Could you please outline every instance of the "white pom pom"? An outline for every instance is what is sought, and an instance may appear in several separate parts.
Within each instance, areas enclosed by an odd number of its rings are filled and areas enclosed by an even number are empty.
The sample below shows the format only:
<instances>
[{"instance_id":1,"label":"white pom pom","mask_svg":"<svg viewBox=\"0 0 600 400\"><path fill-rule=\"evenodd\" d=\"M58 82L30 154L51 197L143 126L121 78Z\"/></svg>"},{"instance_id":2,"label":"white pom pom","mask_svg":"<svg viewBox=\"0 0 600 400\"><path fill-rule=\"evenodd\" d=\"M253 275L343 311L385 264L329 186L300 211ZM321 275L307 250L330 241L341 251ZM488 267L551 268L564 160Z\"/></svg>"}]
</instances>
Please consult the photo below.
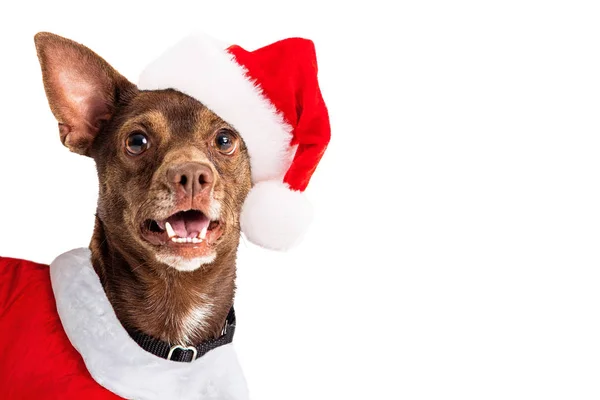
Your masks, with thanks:
<instances>
[{"instance_id":1,"label":"white pom pom","mask_svg":"<svg viewBox=\"0 0 600 400\"><path fill-rule=\"evenodd\" d=\"M240 218L241 228L251 242L263 247L276 250L283 250L291 248L301 240L311 222L313 215L312 206L302 192L291 190L286 183L275 181L264 181L256 184L251 190L243 206Z\"/></svg>"}]
</instances>

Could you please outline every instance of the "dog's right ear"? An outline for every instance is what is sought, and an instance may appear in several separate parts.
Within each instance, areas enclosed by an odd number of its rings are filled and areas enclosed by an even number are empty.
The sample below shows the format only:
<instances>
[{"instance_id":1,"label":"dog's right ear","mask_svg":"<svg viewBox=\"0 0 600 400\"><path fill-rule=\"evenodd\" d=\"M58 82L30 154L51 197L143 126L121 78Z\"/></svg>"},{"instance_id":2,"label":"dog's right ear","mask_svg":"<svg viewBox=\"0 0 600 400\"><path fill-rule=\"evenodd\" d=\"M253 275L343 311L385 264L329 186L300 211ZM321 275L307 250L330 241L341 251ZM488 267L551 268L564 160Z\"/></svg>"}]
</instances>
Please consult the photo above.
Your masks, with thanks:
<instances>
[{"instance_id":1,"label":"dog's right ear","mask_svg":"<svg viewBox=\"0 0 600 400\"><path fill-rule=\"evenodd\" d=\"M135 92L137 88L115 70L104 60L88 48L71 40L49 33L42 32L35 35L35 44L42 71L44 86L51 110L58 121L61 142L72 151L84 155L88 155L92 142L103 126L112 116L118 103L122 98Z\"/></svg>"}]
</instances>

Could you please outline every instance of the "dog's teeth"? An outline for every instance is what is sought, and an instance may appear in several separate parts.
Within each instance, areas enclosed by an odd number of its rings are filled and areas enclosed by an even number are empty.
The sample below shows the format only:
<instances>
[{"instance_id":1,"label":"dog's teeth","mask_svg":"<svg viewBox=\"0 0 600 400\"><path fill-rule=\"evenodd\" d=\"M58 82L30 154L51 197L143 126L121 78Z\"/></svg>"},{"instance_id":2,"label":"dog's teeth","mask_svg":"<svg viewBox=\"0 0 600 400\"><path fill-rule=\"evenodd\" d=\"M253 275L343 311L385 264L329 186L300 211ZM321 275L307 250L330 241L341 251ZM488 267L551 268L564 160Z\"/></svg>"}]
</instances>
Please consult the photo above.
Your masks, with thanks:
<instances>
[{"instance_id":1,"label":"dog's teeth","mask_svg":"<svg viewBox=\"0 0 600 400\"><path fill-rule=\"evenodd\" d=\"M202 240L206 238L207 230L208 230L208 226L205 226L202 230L199 235L199 238Z\"/></svg>"},{"instance_id":2,"label":"dog's teeth","mask_svg":"<svg viewBox=\"0 0 600 400\"><path fill-rule=\"evenodd\" d=\"M204 241L203 240L197 237L189 238L184 237L184 238L176 236L172 236L174 237L170 237L170 239L172 242L179 243L194 243L196 244L201 243Z\"/></svg>"},{"instance_id":3,"label":"dog's teeth","mask_svg":"<svg viewBox=\"0 0 600 400\"><path fill-rule=\"evenodd\" d=\"M166 222L165 225L166 230L169 237L170 238L172 238L176 236L176 234L174 230L169 222Z\"/></svg>"}]
</instances>

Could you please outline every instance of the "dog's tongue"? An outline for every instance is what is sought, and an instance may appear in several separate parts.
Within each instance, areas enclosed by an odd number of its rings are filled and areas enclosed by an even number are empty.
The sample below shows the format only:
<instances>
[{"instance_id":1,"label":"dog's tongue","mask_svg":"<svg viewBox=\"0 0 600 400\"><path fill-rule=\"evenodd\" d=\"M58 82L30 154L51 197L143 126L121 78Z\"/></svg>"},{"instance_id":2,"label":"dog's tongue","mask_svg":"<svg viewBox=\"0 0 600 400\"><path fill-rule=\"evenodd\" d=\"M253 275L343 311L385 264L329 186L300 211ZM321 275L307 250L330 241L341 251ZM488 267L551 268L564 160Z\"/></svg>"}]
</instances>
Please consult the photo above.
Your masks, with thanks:
<instances>
[{"instance_id":1,"label":"dog's tongue","mask_svg":"<svg viewBox=\"0 0 600 400\"><path fill-rule=\"evenodd\" d=\"M178 237L185 238L192 238L197 237L204 228L208 227L210 220L200 212L196 211L187 211L178 213L168 218L165 222L169 222Z\"/></svg>"}]
</instances>

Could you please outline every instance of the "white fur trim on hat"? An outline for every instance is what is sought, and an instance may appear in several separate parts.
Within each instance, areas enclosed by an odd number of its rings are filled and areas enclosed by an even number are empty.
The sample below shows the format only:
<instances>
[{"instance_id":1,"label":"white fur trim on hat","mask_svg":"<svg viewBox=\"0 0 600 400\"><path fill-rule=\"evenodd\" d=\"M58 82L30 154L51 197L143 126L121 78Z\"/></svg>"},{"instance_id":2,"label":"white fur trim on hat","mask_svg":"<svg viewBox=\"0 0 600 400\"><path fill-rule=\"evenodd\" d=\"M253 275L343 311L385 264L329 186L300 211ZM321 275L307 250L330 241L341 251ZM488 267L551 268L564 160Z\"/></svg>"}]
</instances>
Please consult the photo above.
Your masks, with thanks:
<instances>
[{"instance_id":1,"label":"white fur trim on hat","mask_svg":"<svg viewBox=\"0 0 600 400\"><path fill-rule=\"evenodd\" d=\"M147 67L142 73L139 80L139 89L146 90L175 89L198 100L235 128L241 135L248 149L251 161L253 182L275 179L282 179L290 165L295 149L290 147L292 129L285 121L283 116L264 95L261 88L253 80L246 75L247 70L235 61L233 55L228 52L222 43L202 33L197 33L187 37L169 49Z\"/></svg>"},{"instance_id":2,"label":"white fur trim on hat","mask_svg":"<svg viewBox=\"0 0 600 400\"><path fill-rule=\"evenodd\" d=\"M243 206L240 218L242 230L250 241L258 245L275 250L283 250L291 248L302 239L313 217L313 211L310 203L302 192L291 190L287 184L279 181L265 181L257 184L252 188Z\"/></svg>"}]
</instances>

